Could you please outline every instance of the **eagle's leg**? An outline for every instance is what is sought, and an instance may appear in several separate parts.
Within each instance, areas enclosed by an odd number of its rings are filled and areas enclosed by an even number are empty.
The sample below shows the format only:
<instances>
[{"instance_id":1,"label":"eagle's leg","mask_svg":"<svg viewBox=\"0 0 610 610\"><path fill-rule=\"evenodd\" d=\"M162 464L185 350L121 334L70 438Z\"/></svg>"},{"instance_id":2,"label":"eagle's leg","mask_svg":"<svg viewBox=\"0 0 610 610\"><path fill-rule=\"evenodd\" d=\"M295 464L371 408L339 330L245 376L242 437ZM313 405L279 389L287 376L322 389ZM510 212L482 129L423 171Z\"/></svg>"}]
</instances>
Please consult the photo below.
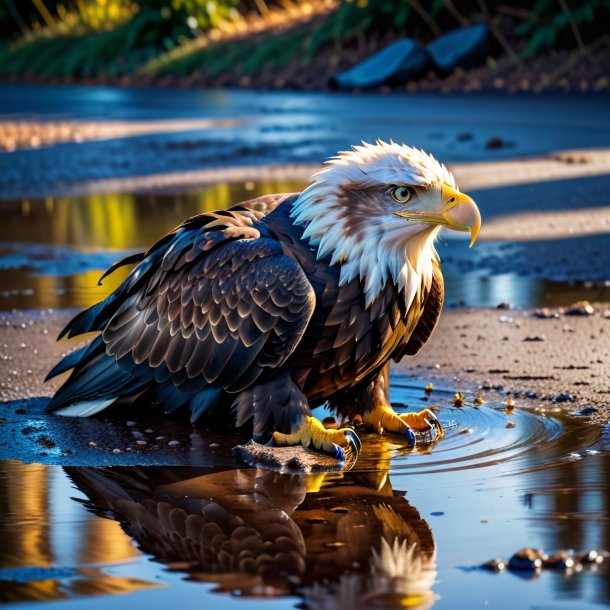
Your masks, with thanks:
<instances>
[{"instance_id":1,"label":"eagle's leg","mask_svg":"<svg viewBox=\"0 0 610 610\"><path fill-rule=\"evenodd\" d=\"M345 460L345 449L350 448L357 454L361 445L356 433L350 428L336 430L326 429L318 419L312 416L307 399L295 378L289 371L282 371L270 379L243 392L235 403L238 425L244 422L249 416L253 416L253 437L256 442L265 443L271 439L277 446L299 445L326 453L340 460Z\"/></svg>"},{"instance_id":2,"label":"eagle's leg","mask_svg":"<svg viewBox=\"0 0 610 610\"><path fill-rule=\"evenodd\" d=\"M381 370L375 379L361 390L354 398L354 406L361 416L364 423L373 427L379 433L385 431L401 435L406 438L409 445L414 447L416 440L414 431L421 432L427 431L435 427L438 439L445 435L439 420L428 408L418 413L397 414L391 406L389 398L389 361Z\"/></svg>"},{"instance_id":3,"label":"eagle's leg","mask_svg":"<svg viewBox=\"0 0 610 610\"><path fill-rule=\"evenodd\" d=\"M307 415L288 433L276 431L272 434L275 445L302 445L307 448L319 450L343 461L345 460L345 449L349 447L358 455L361 446L360 441L354 431L350 427L336 430L325 428L319 420L311 415Z\"/></svg>"}]
</instances>

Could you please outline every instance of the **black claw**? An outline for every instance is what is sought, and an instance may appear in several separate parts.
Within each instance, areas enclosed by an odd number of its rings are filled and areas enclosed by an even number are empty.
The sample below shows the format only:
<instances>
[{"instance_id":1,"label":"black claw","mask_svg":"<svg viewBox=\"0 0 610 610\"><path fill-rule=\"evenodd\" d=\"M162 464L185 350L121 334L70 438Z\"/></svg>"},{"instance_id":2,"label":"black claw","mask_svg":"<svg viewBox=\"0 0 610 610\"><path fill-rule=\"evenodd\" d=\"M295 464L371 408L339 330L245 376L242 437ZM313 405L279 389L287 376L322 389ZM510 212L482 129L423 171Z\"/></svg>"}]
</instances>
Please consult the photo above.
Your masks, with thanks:
<instances>
[{"instance_id":1,"label":"black claw","mask_svg":"<svg viewBox=\"0 0 610 610\"><path fill-rule=\"evenodd\" d=\"M331 447L330 455L336 459L344 463L346 458L344 450L338 445L334 443L333 443Z\"/></svg>"},{"instance_id":2,"label":"black claw","mask_svg":"<svg viewBox=\"0 0 610 610\"><path fill-rule=\"evenodd\" d=\"M359 455L362 446L359 438L355 432L351 430L346 430L345 433L348 442L352 447L355 453L356 457Z\"/></svg>"}]
</instances>

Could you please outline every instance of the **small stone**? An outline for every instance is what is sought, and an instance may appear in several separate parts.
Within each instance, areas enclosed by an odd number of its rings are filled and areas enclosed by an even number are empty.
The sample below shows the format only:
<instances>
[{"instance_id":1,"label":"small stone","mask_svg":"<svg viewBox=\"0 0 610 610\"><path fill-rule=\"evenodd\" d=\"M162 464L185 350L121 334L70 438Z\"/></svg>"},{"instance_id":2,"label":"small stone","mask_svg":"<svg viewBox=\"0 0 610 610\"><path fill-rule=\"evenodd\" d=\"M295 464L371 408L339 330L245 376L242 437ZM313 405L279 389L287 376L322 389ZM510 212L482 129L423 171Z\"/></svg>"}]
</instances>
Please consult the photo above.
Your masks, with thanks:
<instances>
[{"instance_id":1,"label":"small stone","mask_svg":"<svg viewBox=\"0 0 610 610\"><path fill-rule=\"evenodd\" d=\"M148 444L147 441L143 440L137 440L136 443L138 445L143 446Z\"/></svg>"},{"instance_id":2,"label":"small stone","mask_svg":"<svg viewBox=\"0 0 610 610\"><path fill-rule=\"evenodd\" d=\"M513 308L513 307L510 303L506 301L502 301L496 305L496 309L503 310L509 310Z\"/></svg>"},{"instance_id":3,"label":"small stone","mask_svg":"<svg viewBox=\"0 0 610 610\"><path fill-rule=\"evenodd\" d=\"M557 319L561 317L560 311L553 310L549 308L542 308L534 311L533 316L540 319L550 319L554 318Z\"/></svg>"},{"instance_id":4,"label":"small stone","mask_svg":"<svg viewBox=\"0 0 610 610\"><path fill-rule=\"evenodd\" d=\"M542 342L546 340L544 335L528 335L522 340L525 342Z\"/></svg>"},{"instance_id":5,"label":"small stone","mask_svg":"<svg viewBox=\"0 0 610 610\"><path fill-rule=\"evenodd\" d=\"M117 448L116 448L111 451L115 454L121 453L121 449Z\"/></svg>"},{"instance_id":6,"label":"small stone","mask_svg":"<svg viewBox=\"0 0 610 610\"><path fill-rule=\"evenodd\" d=\"M88 444L88 446L92 447L96 447L97 445L98 444L94 441L89 441Z\"/></svg>"},{"instance_id":7,"label":"small stone","mask_svg":"<svg viewBox=\"0 0 610 610\"><path fill-rule=\"evenodd\" d=\"M566 570L574 567L575 563L574 551L561 550L547 557L542 561L545 568L560 570Z\"/></svg>"},{"instance_id":8,"label":"small stone","mask_svg":"<svg viewBox=\"0 0 610 610\"><path fill-rule=\"evenodd\" d=\"M126 426L131 427L137 425L135 421L128 420L127 422L126 420Z\"/></svg>"},{"instance_id":9,"label":"small stone","mask_svg":"<svg viewBox=\"0 0 610 610\"><path fill-rule=\"evenodd\" d=\"M512 570L521 571L536 571L542 569L544 561L547 557L543 550L528 548L523 548L512 556L508 563L508 568Z\"/></svg>"},{"instance_id":10,"label":"small stone","mask_svg":"<svg viewBox=\"0 0 610 610\"><path fill-rule=\"evenodd\" d=\"M175 446L180 444L180 442L176 440L173 440L168 442L168 446Z\"/></svg>"},{"instance_id":11,"label":"small stone","mask_svg":"<svg viewBox=\"0 0 610 610\"><path fill-rule=\"evenodd\" d=\"M575 397L567 393L562 393L560 394L555 396L551 399L553 403L575 402Z\"/></svg>"},{"instance_id":12,"label":"small stone","mask_svg":"<svg viewBox=\"0 0 610 610\"><path fill-rule=\"evenodd\" d=\"M610 555L607 551L595 549L591 549L577 554L576 559L578 562L584 565L598 565L609 559Z\"/></svg>"},{"instance_id":13,"label":"small stone","mask_svg":"<svg viewBox=\"0 0 610 610\"><path fill-rule=\"evenodd\" d=\"M493 559L481 565L480 568L486 570L496 572L500 572L506 569L507 566L505 561L501 559Z\"/></svg>"},{"instance_id":14,"label":"small stone","mask_svg":"<svg viewBox=\"0 0 610 610\"><path fill-rule=\"evenodd\" d=\"M593 307L589 301L585 300L581 300L572 304L565 310L565 314L571 316L587 316L592 315L596 312Z\"/></svg>"}]
</instances>

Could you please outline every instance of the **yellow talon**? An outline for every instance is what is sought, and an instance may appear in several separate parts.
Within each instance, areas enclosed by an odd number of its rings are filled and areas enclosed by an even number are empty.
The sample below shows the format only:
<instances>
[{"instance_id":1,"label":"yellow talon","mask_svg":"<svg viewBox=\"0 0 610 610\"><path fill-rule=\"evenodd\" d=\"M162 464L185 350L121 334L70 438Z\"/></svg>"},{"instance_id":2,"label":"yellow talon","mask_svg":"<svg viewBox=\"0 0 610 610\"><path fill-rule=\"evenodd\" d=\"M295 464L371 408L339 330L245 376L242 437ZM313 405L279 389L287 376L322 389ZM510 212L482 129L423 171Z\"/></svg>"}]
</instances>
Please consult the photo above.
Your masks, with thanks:
<instances>
[{"instance_id":1,"label":"yellow talon","mask_svg":"<svg viewBox=\"0 0 610 610\"><path fill-rule=\"evenodd\" d=\"M374 428L376 432L382 434L384 430L402 435L409 426L400 417L391 406L380 405L375 407L370 411L364 415L363 419L364 423Z\"/></svg>"},{"instance_id":2,"label":"yellow talon","mask_svg":"<svg viewBox=\"0 0 610 610\"><path fill-rule=\"evenodd\" d=\"M413 429L419 432L427 431L434 427L437 433L437 438L443 438L445 434L442 425L436 416L429 409L425 409L417 413L412 412L403 414L400 414L400 418L408 424Z\"/></svg>"},{"instance_id":3,"label":"yellow talon","mask_svg":"<svg viewBox=\"0 0 610 610\"><path fill-rule=\"evenodd\" d=\"M437 438L441 438L445 435L440 421L428 408L418 413L397 414L391 406L376 406L368 413L363 418L364 423L370 425L379 433L383 433L384 430L392 433L399 434L407 438L410 445L415 445L415 436L412 430L421 431L427 431L434 427L437 433Z\"/></svg>"},{"instance_id":4,"label":"yellow talon","mask_svg":"<svg viewBox=\"0 0 610 610\"><path fill-rule=\"evenodd\" d=\"M360 441L353 430L346 428L336 430L328 429L316 418L312 416L305 416L300 426L292 432L287 434L277 431L273 432L273 440L277 446L287 446L302 445L307 448L311 448L325 452L339 459L345 459L343 448L351 447L357 455L360 449Z\"/></svg>"},{"instance_id":5,"label":"yellow talon","mask_svg":"<svg viewBox=\"0 0 610 610\"><path fill-rule=\"evenodd\" d=\"M370 425L380 434L386 431L401 435L407 440L407 444L411 447L415 446L416 442L416 438L414 433L408 423L402 419L394 410L391 406L380 405L375 407L365 415L363 419L364 423Z\"/></svg>"}]
</instances>

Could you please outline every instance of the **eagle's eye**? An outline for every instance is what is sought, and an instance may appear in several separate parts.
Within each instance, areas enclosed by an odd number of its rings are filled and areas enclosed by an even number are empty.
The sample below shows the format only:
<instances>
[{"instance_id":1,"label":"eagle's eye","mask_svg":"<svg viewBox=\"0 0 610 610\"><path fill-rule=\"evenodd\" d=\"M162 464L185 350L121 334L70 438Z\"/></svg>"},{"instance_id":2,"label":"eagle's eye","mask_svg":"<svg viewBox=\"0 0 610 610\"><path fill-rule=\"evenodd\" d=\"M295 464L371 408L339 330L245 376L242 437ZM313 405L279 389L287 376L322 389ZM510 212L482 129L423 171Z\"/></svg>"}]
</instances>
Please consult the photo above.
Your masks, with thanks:
<instances>
[{"instance_id":1,"label":"eagle's eye","mask_svg":"<svg viewBox=\"0 0 610 610\"><path fill-rule=\"evenodd\" d=\"M390 189L390 194L395 201L400 204L405 204L410 201L414 194L414 189L410 187L406 186L396 186Z\"/></svg>"}]
</instances>

